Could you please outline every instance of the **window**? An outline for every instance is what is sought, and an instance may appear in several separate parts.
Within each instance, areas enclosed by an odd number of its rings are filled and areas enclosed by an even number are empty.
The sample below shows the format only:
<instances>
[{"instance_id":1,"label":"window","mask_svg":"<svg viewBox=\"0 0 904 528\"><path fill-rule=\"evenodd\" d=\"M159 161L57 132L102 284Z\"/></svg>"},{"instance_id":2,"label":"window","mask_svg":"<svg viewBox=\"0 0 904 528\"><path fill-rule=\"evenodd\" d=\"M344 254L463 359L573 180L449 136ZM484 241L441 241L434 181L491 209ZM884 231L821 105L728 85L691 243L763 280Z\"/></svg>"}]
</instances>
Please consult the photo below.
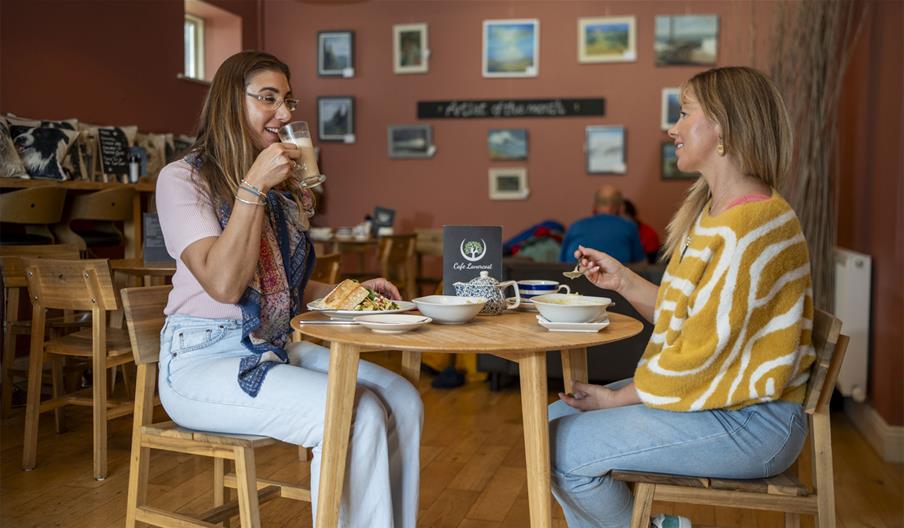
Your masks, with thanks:
<instances>
[{"instance_id":1,"label":"window","mask_svg":"<svg viewBox=\"0 0 904 528\"><path fill-rule=\"evenodd\" d=\"M184 26L184 75L189 78L201 80L205 78L204 69L204 19L187 13L186 12Z\"/></svg>"}]
</instances>

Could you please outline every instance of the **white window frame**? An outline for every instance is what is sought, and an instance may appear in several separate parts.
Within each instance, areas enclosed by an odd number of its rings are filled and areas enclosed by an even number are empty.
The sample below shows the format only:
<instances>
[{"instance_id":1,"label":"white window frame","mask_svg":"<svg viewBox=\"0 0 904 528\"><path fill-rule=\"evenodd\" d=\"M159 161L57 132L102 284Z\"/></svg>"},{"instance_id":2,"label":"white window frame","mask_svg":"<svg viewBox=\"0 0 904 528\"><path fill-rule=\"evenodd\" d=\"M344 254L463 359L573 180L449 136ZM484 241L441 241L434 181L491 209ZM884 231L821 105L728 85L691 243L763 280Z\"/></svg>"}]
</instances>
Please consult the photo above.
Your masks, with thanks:
<instances>
[{"instance_id":1,"label":"white window frame","mask_svg":"<svg viewBox=\"0 0 904 528\"><path fill-rule=\"evenodd\" d=\"M204 41L204 26L205 22L203 18L185 12L184 20L186 24L193 24L195 28L194 49L193 59L195 68L195 75L190 74L190 65L187 61L184 65L184 77L192 79L205 80L204 56L205 52ZM185 26L183 26L183 41L185 41Z\"/></svg>"}]
</instances>

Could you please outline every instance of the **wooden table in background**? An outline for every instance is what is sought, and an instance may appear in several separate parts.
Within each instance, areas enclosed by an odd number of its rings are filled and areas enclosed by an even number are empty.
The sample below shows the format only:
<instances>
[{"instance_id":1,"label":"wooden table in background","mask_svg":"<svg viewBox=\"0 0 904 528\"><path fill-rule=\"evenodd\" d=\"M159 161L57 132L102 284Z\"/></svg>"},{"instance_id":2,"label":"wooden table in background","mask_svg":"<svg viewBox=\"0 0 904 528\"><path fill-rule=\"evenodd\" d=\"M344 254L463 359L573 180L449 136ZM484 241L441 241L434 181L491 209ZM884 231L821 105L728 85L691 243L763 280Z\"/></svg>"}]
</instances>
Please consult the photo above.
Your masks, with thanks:
<instances>
[{"instance_id":1,"label":"wooden table in background","mask_svg":"<svg viewBox=\"0 0 904 528\"><path fill-rule=\"evenodd\" d=\"M291 323L299 340L304 335L331 342L330 358L316 525L317 528L337 527L340 497L343 488L359 358L362 352L378 350L401 350L403 375L414 381L419 377L420 352L487 353L517 362L520 369L522 411L531 524L532 528L551 527L551 503L547 395L546 353L561 349L566 391L572 391L572 382L587 380L587 347L608 343L631 337L641 332L642 323L626 315L609 313L610 326L598 333L550 332L537 323L535 313L511 313L496 316L481 316L466 325L428 325L415 331L402 334L378 334L359 326L303 325L299 320L324 319L321 313L307 313L295 317Z\"/></svg>"},{"instance_id":2,"label":"wooden table in background","mask_svg":"<svg viewBox=\"0 0 904 528\"><path fill-rule=\"evenodd\" d=\"M141 258L143 253L142 244L142 194L152 194L155 190L157 184L150 182L141 182L133 184L126 184L114 182L104 182L77 180L62 181L52 180L27 179L0 178L0 189L19 189L50 185L58 186L75 191L95 191L127 186L137 190L133 202L133 220L125 222L123 231L124 241L124 253L126 257Z\"/></svg>"}]
</instances>

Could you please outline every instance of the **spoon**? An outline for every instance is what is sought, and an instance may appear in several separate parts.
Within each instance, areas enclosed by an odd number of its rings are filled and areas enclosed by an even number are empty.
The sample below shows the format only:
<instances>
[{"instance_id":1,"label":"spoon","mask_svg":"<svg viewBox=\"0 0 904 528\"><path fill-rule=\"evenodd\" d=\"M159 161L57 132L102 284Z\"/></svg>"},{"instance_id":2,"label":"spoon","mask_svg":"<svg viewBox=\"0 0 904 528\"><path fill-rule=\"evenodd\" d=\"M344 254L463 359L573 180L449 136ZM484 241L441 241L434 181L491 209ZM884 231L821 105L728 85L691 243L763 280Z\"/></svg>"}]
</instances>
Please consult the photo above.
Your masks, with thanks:
<instances>
[{"instance_id":1,"label":"spoon","mask_svg":"<svg viewBox=\"0 0 904 528\"><path fill-rule=\"evenodd\" d=\"M563 272L564 276L569 279L574 279L584 275L591 270L587 269L582 271L580 269L580 264L576 264L574 271L569 271Z\"/></svg>"}]
</instances>

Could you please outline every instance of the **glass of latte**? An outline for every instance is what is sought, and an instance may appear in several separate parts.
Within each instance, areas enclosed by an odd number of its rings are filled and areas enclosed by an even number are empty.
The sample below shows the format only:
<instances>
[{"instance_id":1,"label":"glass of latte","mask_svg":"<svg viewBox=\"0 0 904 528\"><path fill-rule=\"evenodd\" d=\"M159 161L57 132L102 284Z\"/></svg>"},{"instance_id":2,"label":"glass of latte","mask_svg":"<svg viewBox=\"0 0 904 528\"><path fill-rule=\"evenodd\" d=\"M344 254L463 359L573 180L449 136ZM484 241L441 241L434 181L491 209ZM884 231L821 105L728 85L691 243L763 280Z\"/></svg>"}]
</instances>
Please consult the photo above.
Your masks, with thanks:
<instances>
[{"instance_id":1,"label":"glass of latte","mask_svg":"<svg viewBox=\"0 0 904 528\"><path fill-rule=\"evenodd\" d=\"M307 122L297 121L286 124L279 129L279 135L281 142L295 144L301 150L302 158L295 170L295 176L303 187L309 188L318 186L325 181L326 176L320 173L310 131Z\"/></svg>"}]
</instances>

